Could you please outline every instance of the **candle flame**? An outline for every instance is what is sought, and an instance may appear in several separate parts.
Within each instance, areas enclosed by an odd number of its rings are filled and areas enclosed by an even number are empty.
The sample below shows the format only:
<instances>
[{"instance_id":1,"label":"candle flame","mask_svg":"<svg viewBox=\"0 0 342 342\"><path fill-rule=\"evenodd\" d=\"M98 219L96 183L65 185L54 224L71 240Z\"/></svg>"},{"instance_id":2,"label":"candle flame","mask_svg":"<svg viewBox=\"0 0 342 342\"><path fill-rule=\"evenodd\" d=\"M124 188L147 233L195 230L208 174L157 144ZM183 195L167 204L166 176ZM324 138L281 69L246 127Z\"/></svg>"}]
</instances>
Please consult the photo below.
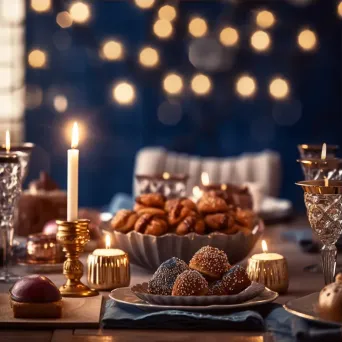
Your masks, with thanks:
<instances>
[{"instance_id":1,"label":"candle flame","mask_svg":"<svg viewBox=\"0 0 342 342\"><path fill-rule=\"evenodd\" d=\"M76 149L78 147L79 139L79 131L77 122L74 122L72 130L71 149Z\"/></svg>"},{"instance_id":2,"label":"candle flame","mask_svg":"<svg viewBox=\"0 0 342 342\"><path fill-rule=\"evenodd\" d=\"M202 172L201 176L201 180L202 184L206 186L209 185L210 181L209 176L207 172Z\"/></svg>"},{"instance_id":3,"label":"candle flame","mask_svg":"<svg viewBox=\"0 0 342 342\"><path fill-rule=\"evenodd\" d=\"M329 180L325 175L324 177L324 186L328 187L329 185Z\"/></svg>"},{"instance_id":4,"label":"candle flame","mask_svg":"<svg viewBox=\"0 0 342 342\"><path fill-rule=\"evenodd\" d=\"M262 240L262 244L261 242L262 246L262 249L264 253L267 253L268 252L268 248L267 244L265 240Z\"/></svg>"},{"instance_id":5,"label":"candle flame","mask_svg":"<svg viewBox=\"0 0 342 342\"><path fill-rule=\"evenodd\" d=\"M200 186L194 186L192 191L194 198L199 199L202 195L202 190L198 187Z\"/></svg>"},{"instance_id":6,"label":"candle flame","mask_svg":"<svg viewBox=\"0 0 342 342\"><path fill-rule=\"evenodd\" d=\"M111 239L110 235L106 235L105 239L105 243L106 249L109 249L111 246Z\"/></svg>"},{"instance_id":7,"label":"candle flame","mask_svg":"<svg viewBox=\"0 0 342 342\"><path fill-rule=\"evenodd\" d=\"M162 179L168 180L166 179L170 179L170 174L168 172L164 172L162 176L164 178Z\"/></svg>"},{"instance_id":8,"label":"candle flame","mask_svg":"<svg viewBox=\"0 0 342 342\"><path fill-rule=\"evenodd\" d=\"M326 155L327 147L325 142L322 147L321 158L323 160L327 159L326 158Z\"/></svg>"},{"instance_id":9,"label":"candle flame","mask_svg":"<svg viewBox=\"0 0 342 342\"><path fill-rule=\"evenodd\" d=\"M10 151L10 134L9 130L6 130L5 143L6 152L9 153Z\"/></svg>"}]
</instances>

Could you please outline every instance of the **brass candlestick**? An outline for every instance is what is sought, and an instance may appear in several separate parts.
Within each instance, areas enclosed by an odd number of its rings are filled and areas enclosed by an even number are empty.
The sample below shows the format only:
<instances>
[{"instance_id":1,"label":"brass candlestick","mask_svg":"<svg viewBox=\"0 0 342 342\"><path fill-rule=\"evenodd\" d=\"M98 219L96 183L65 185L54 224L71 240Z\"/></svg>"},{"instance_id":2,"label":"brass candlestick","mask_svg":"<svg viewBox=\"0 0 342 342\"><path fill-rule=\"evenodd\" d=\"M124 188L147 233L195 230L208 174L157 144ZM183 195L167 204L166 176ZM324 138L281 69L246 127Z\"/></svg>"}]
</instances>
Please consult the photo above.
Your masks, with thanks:
<instances>
[{"instance_id":1,"label":"brass candlestick","mask_svg":"<svg viewBox=\"0 0 342 342\"><path fill-rule=\"evenodd\" d=\"M83 251L85 245L90 239L89 231L88 227L90 222L91 221L84 219L71 222L58 220L56 222L58 226L57 239L63 247L63 250L66 254L67 259L64 263L63 268L63 273L67 279L66 283L59 288L60 292L63 297L86 297L98 295L98 292L92 290L81 282L80 280L83 275L83 265L79 258L80 253Z\"/></svg>"}]
</instances>

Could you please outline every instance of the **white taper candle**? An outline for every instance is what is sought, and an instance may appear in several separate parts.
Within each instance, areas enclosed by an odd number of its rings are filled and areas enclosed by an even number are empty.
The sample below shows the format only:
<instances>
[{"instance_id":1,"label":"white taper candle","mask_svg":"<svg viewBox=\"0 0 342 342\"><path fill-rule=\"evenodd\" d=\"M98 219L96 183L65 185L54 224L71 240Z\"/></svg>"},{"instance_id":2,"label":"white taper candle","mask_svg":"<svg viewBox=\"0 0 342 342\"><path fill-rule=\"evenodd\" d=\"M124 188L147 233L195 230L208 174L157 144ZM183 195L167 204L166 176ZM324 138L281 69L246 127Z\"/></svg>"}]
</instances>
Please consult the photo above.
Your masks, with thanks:
<instances>
[{"instance_id":1,"label":"white taper candle","mask_svg":"<svg viewBox=\"0 0 342 342\"><path fill-rule=\"evenodd\" d=\"M67 221L74 221L78 219L78 184L79 162L79 150L77 149L79 137L78 126L76 122L73 124L72 135L71 149L68 150L68 166L67 197Z\"/></svg>"}]
</instances>

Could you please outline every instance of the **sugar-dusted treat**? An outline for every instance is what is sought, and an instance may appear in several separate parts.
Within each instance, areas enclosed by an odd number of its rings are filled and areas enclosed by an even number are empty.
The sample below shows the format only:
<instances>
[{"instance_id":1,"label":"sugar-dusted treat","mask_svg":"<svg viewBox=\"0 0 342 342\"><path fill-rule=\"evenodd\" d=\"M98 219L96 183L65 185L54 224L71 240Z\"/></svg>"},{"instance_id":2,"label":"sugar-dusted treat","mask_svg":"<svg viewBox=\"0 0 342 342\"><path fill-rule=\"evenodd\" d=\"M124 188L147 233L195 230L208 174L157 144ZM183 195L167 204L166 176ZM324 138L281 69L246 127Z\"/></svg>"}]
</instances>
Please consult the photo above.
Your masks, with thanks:
<instances>
[{"instance_id":1,"label":"sugar-dusted treat","mask_svg":"<svg viewBox=\"0 0 342 342\"><path fill-rule=\"evenodd\" d=\"M130 210L123 209L118 211L112 220L111 223L112 228L117 231L124 233L128 233L128 232L133 230L136 222L138 218L138 216L135 212Z\"/></svg>"},{"instance_id":2,"label":"sugar-dusted treat","mask_svg":"<svg viewBox=\"0 0 342 342\"><path fill-rule=\"evenodd\" d=\"M336 277L335 282L327 285L320 292L318 301L317 310L320 317L324 319L338 322L342 322L342 275L340 272Z\"/></svg>"},{"instance_id":3,"label":"sugar-dusted treat","mask_svg":"<svg viewBox=\"0 0 342 342\"><path fill-rule=\"evenodd\" d=\"M176 279L179 275L185 271L189 270L188 265L183 261L175 257L174 257L162 263L154 274L152 278L148 284L148 292L152 294L161 295L171 295L174 284Z\"/></svg>"},{"instance_id":4,"label":"sugar-dusted treat","mask_svg":"<svg viewBox=\"0 0 342 342\"><path fill-rule=\"evenodd\" d=\"M62 314L62 298L60 292L52 281L45 276L35 275L30 275L22 278L16 282L10 291L10 300L13 313L15 318L60 318Z\"/></svg>"},{"instance_id":5,"label":"sugar-dusted treat","mask_svg":"<svg viewBox=\"0 0 342 342\"><path fill-rule=\"evenodd\" d=\"M198 271L206 277L213 280L220 279L223 273L227 271L227 265L229 265L228 259L226 254L222 251L216 248L209 246L204 246L200 250L196 252L192 259L190 260L189 267L194 270Z\"/></svg>"},{"instance_id":6,"label":"sugar-dusted treat","mask_svg":"<svg viewBox=\"0 0 342 342\"><path fill-rule=\"evenodd\" d=\"M193 270L189 270L180 274L177 278L174 284L172 291L172 296L205 296L208 292L208 283L206 279L197 271Z\"/></svg>"},{"instance_id":7,"label":"sugar-dusted treat","mask_svg":"<svg viewBox=\"0 0 342 342\"><path fill-rule=\"evenodd\" d=\"M249 286L251 285L251 280L250 280L246 271L242 266L238 265L232 267L229 271L224 274L222 278L222 282L225 289L226 294L229 295L234 294L238 294Z\"/></svg>"},{"instance_id":8,"label":"sugar-dusted treat","mask_svg":"<svg viewBox=\"0 0 342 342\"><path fill-rule=\"evenodd\" d=\"M210 284L209 287L208 295L226 295L226 292L223 284L221 280L219 280Z\"/></svg>"}]
</instances>

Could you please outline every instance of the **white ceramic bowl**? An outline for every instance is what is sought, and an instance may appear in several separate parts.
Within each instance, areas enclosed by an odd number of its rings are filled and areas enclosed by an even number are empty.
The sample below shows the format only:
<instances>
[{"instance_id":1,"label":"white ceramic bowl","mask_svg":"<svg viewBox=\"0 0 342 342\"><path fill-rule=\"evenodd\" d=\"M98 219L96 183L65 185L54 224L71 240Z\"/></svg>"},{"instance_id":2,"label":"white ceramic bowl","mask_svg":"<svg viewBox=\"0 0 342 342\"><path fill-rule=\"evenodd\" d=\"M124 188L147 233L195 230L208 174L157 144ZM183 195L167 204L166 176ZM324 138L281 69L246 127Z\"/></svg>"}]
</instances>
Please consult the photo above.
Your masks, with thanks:
<instances>
[{"instance_id":1,"label":"white ceramic bowl","mask_svg":"<svg viewBox=\"0 0 342 342\"><path fill-rule=\"evenodd\" d=\"M177 257L188 263L194 254L202 247L208 245L218 248L225 251L231 264L235 264L245 258L252 249L264 230L264 223L260 219L250 234L246 235L241 232L231 235L216 232L206 235L199 235L195 233L191 233L184 236L180 236L170 233L158 237L140 233L133 231L125 234L115 231L110 231L106 230L103 232L112 234L112 243L115 248L119 248L128 253L131 263L135 264L154 271L158 268L161 263L172 257Z\"/></svg>"}]
</instances>

